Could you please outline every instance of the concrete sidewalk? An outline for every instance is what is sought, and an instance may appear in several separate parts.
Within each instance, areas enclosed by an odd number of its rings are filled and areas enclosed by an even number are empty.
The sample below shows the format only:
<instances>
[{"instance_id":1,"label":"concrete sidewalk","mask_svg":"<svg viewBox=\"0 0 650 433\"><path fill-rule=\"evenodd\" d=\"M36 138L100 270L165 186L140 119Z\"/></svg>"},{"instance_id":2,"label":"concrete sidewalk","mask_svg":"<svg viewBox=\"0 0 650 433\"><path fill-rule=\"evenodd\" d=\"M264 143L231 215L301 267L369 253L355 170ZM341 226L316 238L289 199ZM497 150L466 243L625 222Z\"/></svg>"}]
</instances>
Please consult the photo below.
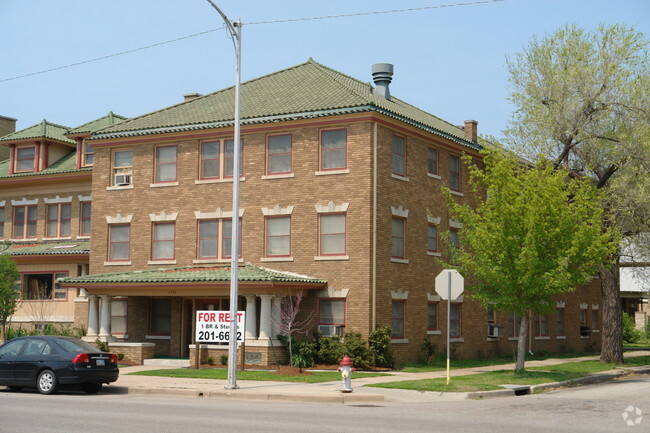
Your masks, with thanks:
<instances>
[{"instance_id":1,"label":"concrete sidewalk","mask_svg":"<svg viewBox=\"0 0 650 433\"><path fill-rule=\"evenodd\" d=\"M146 366L122 367L119 380L112 385L103 387L103 392L110 393L141 394L212 398L227 398L274 401L338 403L377 403L386 401L405 402L422 402L451 401L475 398L487 398L514 395L514 391L509 389L495 391L462 393L421 392L417 391L366 387L370 384L446 377L446 371L419 373L390 372L388 376L355 379L353 374L352 384L354 393L340 393L341 381L310 384L282 382L237 380L238 390L226 390L227 380L156 377L148 376L128 375L132 372L174 367ZM633 372L650 373L650 366L638 368L624 368L593 374L581 379L581 383L593 383L612 379ZM451 377L501 370L514 369L514 364L503 364L491 366L452 370ZM598 360L596 356L525 362L527 367L539 367L588 360ZM650 351L626 352L626 357L650 355ZM562 386L561 382L535 386L530 390Z\"/></svg>"}]
</instances>

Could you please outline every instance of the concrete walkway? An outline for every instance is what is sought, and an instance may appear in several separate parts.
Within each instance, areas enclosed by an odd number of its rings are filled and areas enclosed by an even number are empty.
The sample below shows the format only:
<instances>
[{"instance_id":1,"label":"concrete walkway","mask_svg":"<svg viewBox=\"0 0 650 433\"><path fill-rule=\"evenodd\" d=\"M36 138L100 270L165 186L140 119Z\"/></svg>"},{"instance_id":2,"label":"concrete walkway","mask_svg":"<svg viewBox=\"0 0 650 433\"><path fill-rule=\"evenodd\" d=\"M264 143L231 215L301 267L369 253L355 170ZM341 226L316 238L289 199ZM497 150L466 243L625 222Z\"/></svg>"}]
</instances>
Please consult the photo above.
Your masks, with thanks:
<instances>
[{"instance_id":1,"label":"concrete walkway","mask_svg":"<svg viewBox=\"0 0 650 433\"><path fill-rule=\"evenodd\" d=\"M386 401L411 402L428 402L461 400L471 398L486 398L515 395L513 391L508 389L494 391L471 393L451 393L429 392L365 387L370 384L446 377L446 371L419 373L390 372L388 376L355 379L353 374L352 384L354 393L340 393L341 385L340 381L311 384L282 382L237 380L238 390L226 390L227 380L155 377L151 376L128 375L132 372L175 367L147 366L122 367L119 380L110 386L105 386L101 392L212 398L226 398L279 401L338 403L378 403ZM580 382L592 383L615 378L633 371L645 373L650 373L650 366L638 368L623 368L590 375ZM492 366L451 370L452 377L500 370L514 370L514 364L501 364ZM526 367L539 367L588 360L598 360L597 356L556 359L548 359L541 361L526 361ZM626 357L650 355L650 349L641 351L626 352ZM538 389L562 386L556 383L533 387Z\"/></svg>"}]
</instances>

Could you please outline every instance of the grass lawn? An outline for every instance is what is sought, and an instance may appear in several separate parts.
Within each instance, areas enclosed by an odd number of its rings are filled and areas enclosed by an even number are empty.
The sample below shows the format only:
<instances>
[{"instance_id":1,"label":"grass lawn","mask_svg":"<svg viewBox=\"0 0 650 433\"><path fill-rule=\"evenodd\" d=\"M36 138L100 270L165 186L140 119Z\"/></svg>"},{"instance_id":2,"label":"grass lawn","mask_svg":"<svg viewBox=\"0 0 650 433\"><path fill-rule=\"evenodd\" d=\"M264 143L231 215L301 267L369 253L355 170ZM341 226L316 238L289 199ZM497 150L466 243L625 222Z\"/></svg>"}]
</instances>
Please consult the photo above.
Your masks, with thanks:
<instances>
[{"instance_id":1,"label":"grass lawn","mask_svg":"<svg viewBox=\"0 0 650 433\"><path fill-rule=\"evenodd\" d=\"M309 375L277 375L270 371L259 371L245 370L236 372L238 380L273 381L307 383L316 383L341 380L341 373L334 371L320 372L313 372ZM187 369L160 369L129 373L133 375L156 376L182 378L194 378L209 379L228 380L228 375L227 369L205 369L201 370ZM355 372L353 377L370 377L387 376L387 374L381 373L369 373Z\"/></svg>"},{"instance_id":2,"label":"grass lawn","mask_svg":"<svg viewBox=\"0 0 650 433\"><path fill-rule=\"evenodd\" d=\"M582 361L580 362L571 362L552 366L538 367L531 368L519 374L511 370L504 370L463 376L451 377L450 385L446 386L446 378L429 379L386 383L370 385L376 387L423 391L446 392L463 392L484 391L504 389L498 385L509 384L531 385L576 379L591 373L600 372L614 369L621 366L614 364L604 364L597 361ZM625 367L650 365L650 356L627 358Z\"/></svg>"},{"instance_id":3,"label":"grass lawn","mask_svg":"<svg viewBox=\"0 0 650 433\"><path fill-rule=\"evenodd\" d=\"M486 366L514 363L517 360L514 354L510 356L483 360L451 360L451 369L474 368ZM446 355L438 355L434 361L430 364L404 364L401 371L405 372L414 373L441 371L446 370ZM527 354L526 361L539 360L543 360L551 358L556 359L569 358L573 358L585 356L595 356L599 353L560 353L546 354L542 353L531 356Z\"/></svg>"}]
</instances>

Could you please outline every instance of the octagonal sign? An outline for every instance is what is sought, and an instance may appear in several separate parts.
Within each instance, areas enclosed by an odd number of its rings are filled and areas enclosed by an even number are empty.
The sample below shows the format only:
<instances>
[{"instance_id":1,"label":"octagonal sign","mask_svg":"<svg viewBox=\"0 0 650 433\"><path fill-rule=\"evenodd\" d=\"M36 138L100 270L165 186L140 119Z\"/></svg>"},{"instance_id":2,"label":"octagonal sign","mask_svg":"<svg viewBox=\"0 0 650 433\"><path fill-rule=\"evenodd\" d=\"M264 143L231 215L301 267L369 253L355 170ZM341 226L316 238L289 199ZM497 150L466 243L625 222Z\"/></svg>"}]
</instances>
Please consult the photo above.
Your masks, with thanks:
<instances>
[{"instance_id":1,"label":"octagonal sign","mask_svg":"<svg viewBox=\"0 0 650 433\"><path fill-rule=\"evenodd\" d=\"M435 292L444 300L455 300L464 292L464 278L456 269L444 269L435 279ZM450 278L451 280L451 297L449 294L449 288Z\"/></svg>"}]
</instances>

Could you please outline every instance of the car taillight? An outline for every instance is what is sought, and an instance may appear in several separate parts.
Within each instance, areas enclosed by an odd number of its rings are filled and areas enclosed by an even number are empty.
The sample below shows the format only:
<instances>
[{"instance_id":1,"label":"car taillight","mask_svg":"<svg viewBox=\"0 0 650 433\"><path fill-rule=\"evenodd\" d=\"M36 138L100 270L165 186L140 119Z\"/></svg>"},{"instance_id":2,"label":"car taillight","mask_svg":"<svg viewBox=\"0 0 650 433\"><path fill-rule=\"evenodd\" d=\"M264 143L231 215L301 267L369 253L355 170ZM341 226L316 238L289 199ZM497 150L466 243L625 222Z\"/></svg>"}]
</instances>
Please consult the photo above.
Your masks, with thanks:
<instances>
[{"instance_id":1,"label":"car taillight","mask_svg":"<svg viewBox=\"0 0 650 433\"><path fill-rule=\"evenodd\" d=\"M111 357L110 362L113 363L117 363L118 359L117 360L117 355L113 354L111 354Z\"/></svg>"},{"instance_id":2,"label":"car taillight","mask_svg":"<svg viewBox=\"0 0 650 433\"><path fill-rule=\"evenodd\" d=\"M77 354L73 360L72 359L72 363L86 363L90 362L90 359L88 354L84 353L80 354Z\"/></svg>"}]
</instances>

